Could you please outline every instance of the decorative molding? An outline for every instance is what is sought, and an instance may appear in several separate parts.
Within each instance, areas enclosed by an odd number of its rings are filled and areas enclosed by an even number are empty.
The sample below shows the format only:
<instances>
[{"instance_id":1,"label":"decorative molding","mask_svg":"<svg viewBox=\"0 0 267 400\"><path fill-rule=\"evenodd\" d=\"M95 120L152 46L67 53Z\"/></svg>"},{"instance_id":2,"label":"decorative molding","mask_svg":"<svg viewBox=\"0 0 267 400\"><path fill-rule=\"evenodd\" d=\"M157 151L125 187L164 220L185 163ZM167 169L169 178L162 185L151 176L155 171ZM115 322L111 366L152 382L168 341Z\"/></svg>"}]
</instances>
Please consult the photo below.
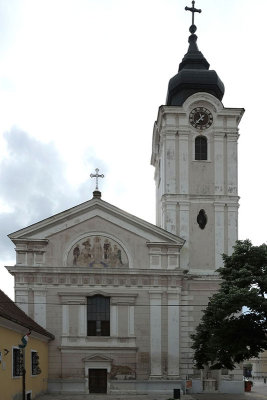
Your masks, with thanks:
<instances>
[{"instance_id":1,"label":"decorative molding","mask_svg":"<svg viewBox=\"0 0 267 400\"><path fill-rule=\"evenodd\" d=\"M102 354L97 353L90 356L88 356L82 359L83 362L87 362L91 361L98 362L113 362L113 359Z\"/></svg>"}]
</instances>

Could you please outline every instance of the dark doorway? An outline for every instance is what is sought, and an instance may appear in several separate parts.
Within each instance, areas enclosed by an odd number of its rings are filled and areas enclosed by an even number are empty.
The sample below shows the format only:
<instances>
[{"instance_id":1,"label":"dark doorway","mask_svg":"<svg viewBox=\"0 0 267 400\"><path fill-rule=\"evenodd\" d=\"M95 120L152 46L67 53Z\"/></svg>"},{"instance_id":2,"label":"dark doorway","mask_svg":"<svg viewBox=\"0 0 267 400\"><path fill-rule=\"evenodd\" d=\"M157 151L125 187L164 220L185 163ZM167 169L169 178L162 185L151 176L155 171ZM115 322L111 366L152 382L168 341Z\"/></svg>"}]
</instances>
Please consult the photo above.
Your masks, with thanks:
<instances>
[{"instance_id":1,"label":"dark doorway","mask_svg":"<svg viewBox=\"0 0 267 400\"><path fill-rule=\"evenodd\" d=\"M105 369L89 369L89 393L107 393L107 370Z\"/></svg>"}]
</instances>

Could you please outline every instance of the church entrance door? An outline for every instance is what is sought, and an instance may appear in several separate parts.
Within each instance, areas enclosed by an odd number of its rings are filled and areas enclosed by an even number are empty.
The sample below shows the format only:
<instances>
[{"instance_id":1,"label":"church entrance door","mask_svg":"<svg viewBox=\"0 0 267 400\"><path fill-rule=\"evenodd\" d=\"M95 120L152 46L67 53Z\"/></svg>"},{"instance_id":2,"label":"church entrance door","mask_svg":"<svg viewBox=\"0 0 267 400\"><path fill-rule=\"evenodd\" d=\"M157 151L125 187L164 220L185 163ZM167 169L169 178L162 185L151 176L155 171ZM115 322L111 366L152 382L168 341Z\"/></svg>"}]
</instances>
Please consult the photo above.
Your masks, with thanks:
<instances>
[{"instance_id":1,"label":"church entrance door","mask_svg":"<svg viewBox=\"0 0 267 400\"><path fill-rule=\"evenodd\" d=\"M89 369L89 393L107 393L107 369Z\"/></svg>"}]
</instances>

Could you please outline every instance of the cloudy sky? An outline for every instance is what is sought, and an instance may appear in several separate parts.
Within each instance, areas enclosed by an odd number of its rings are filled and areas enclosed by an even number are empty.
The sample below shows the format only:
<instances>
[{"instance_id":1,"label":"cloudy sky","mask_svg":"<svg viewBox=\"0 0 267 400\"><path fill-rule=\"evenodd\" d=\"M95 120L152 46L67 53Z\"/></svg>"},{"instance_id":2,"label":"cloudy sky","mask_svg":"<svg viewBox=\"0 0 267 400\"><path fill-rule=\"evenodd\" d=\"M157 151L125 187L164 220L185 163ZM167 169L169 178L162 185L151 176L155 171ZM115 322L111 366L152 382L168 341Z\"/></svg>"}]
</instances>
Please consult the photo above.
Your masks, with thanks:
<instances>
[{"instance_id":1,"label":"cloudy sky","mask_svg":"<svg viewBox=\"0 0 267 400\"><path fill-rule=\"evenodd\" d=\"M184 7L192 5L190 0L0 0L0 288L12 297L13 291L13 279L6 271L3 265L12 265L14 261L13 245L7 238L7 234L87 200L91 198L95 186L89 176L97 166L105 176L100 185L103 199L150 222L154 222L154 192L153 169L150 165L152 130L159 106L165 103L168 81L177 71L179 63L187 50L191 14L184 11ZM227 107L244 107L246 112L240 125L239 154L239 193L241 197L239 232L240 239L250 238L256 245L267 241L266 206L267 128L265 123L267 86L265 53L267 0L223 0L197 0L195 5L203 11L196 19L199 48L225 84L226 89L223 104Z\"/></svg>"}]
</instances>

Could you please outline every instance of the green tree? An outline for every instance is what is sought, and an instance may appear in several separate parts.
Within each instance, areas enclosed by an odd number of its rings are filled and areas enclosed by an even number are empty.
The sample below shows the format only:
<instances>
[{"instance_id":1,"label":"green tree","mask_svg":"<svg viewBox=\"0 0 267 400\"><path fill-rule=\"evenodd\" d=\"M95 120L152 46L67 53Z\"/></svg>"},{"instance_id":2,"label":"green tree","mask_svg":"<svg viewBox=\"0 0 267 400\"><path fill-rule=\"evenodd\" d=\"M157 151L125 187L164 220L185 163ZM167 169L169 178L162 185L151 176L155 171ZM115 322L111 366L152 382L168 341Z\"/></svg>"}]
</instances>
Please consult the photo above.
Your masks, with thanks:
<instances>
[{"instance_id":1,"label":"green tree","mask_svg":"<svg viewBox=\"0 0 267 400\"><path fill-rule=\"evenodd\" d=\"M211 297L200 322L192 336L195 364L198 369L202 369L206 365L213 369L225 368L230 370L234 369L236 363L258 356L260 352L267 349L267 245L253 246L249 240L237 241L232 256L223 255L224 267L217 270L222 281L219 291Z\"/></svg>"}]
</instances>

